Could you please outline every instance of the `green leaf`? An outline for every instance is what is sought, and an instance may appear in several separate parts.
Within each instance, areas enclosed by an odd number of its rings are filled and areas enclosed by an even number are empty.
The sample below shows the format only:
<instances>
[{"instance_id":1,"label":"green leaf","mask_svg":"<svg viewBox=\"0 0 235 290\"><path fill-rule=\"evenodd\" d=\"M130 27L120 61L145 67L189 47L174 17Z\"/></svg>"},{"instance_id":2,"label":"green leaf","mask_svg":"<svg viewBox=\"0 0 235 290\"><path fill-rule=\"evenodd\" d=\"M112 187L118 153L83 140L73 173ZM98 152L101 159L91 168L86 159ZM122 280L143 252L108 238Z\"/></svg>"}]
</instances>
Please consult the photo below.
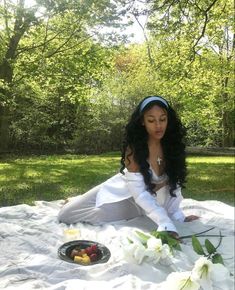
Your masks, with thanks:
<instances>
[{"instance_id":1,"label":"green leaf","mask_svg":"<svg viewBox=\"0 0 235 290\"><path fill-rule=\"evenodd\" d=\"M169 233L167 231L163 231L159 232L154 230L154 231L151 232L151 236L152 235L157 238L162 240L162 243L168 243L168 241Z\"/></svg>"},{"instance_id":2,"label":"green leaf","mask_svg":"<svg viewBox=\"0 0 235 290\"><path fill-rule=\"evenodd\" d=\"M147 240L151 237L148 235L144 234L144 233L139 231L135 231L137 235L137 237L138 235L140 239L145 243L147 243Z\"/></svg>"},{"instance_id":3,"label":"green leaf","mask_svg":"<svg viewBox=\"0 0 235 290\"><path fill-rule=\"evenodd\" d=\"M196 236L193 235L192 238L192 245L195 252L200 255L205 255L204 251L202 247L202 246L199 241L196 237Z\"/></svg>"},{"instance_id":4,"label":"green leaf","mask_svg":"<svg viewBox=\"0 0 235 290\"><path fill-rule=\"evenodd\" d=\"M134 242L131 240L131 239L127 237L128 242L131 244Z\"/></svg>"},{"instance_id":5,"label":"green leaf","mask_svg":"<svg viewBox=\"0 0 235 290\"><path fill-rule=\"evenodd\" d=\"M224 266L224 262L222 256L220 254L216 253L217 254L213 255L212 259L212 263L216 264L217 263L223 264Z\"/></svg>"},{"instance_id":6,"label":"green leaf","mask_svg":"<svg viewBox=\"0 0 235 290\"><path fill-rule=\"evenodd\" d=\"M171 249L173 248L177 250L181 250L180 243L180 241L178 241L175 239L171 237L169 237L168 240L168 244Z\"/></svg>"},{"instance_id":7,"label":"green leaf","mask_svg":"<svg viewBox=\"0 0 235 290\"><path fill-rule=\"evenodd\" d=\"M159 232L155 230L151 232L151 236L152 235L157 238L161 240L163 244L168 244L171 249L181 250L180 243L181 242L175 239L166 231Z\"/></svg>"},{"instance_id":8,"label":"green leaf","mask_svg":"<svg viewBox=\"0 0 235 290\"><path fill-rule=\"evenodd\" d=\"M212 243L207 239L205 241L205 246L209 254L213 254L216 253L216 249Z\"/></svg>"}]
</instances>

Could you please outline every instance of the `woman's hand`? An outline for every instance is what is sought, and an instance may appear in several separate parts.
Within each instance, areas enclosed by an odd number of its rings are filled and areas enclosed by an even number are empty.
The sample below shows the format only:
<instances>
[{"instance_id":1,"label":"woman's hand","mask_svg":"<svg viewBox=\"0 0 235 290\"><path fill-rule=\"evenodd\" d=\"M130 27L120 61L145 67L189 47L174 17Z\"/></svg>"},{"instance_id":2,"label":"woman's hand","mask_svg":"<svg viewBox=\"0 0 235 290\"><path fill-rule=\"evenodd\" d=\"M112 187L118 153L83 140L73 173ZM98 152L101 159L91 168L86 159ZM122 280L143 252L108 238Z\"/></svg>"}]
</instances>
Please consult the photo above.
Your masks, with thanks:
<instances>
[{"instance_id":1,"label":"woman's hand","mask_svg":"<svg viewBox=\"0 0 235 290\"><path fill-rule=\"evenodd\" d=\"M172 231L168 231L168 235L169 233L171 237L181 242L180 238L177 232Z\"/></svg>"},{"instance_id":2,"label":"woman's hand","mask_svg":"<svg viewBox=\"0 0 235 290\"><path fill-rule=\"evenodd\" d=\"M185 216L184 222L190 222L198 219L201 217L194 215L190 215L186 217Z\"/></svg>"}]
</instances>

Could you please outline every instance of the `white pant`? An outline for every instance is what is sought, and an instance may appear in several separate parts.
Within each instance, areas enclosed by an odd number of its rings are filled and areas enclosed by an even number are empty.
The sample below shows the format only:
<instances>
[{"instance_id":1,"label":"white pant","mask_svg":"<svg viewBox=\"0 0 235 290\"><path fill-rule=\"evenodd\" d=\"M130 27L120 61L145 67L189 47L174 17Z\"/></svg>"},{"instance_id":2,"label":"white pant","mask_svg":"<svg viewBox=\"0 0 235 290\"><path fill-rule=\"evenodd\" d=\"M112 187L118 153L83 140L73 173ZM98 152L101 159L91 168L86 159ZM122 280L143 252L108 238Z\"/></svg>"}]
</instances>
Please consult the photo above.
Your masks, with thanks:
<instances>
[{"instance_id":1,"label":"white pant","mask_svg":"<svg viewBox=\"0 0 235 290\"><path fill-rule=\"evenodd\" d=\"M90 190L84 194L71 199L68 203L63 206L59 213L58 217L59 221L64 223L69 224L80 222L85 222L90 223L96 225L108 222L131 219L139 216L144 215L144 211L137 205L132 197L124 200L112 203L104 204L102 206L98 207L95 206L96 202L96 195L101 185L98 185Z\"/></svg>"}]
</instances>

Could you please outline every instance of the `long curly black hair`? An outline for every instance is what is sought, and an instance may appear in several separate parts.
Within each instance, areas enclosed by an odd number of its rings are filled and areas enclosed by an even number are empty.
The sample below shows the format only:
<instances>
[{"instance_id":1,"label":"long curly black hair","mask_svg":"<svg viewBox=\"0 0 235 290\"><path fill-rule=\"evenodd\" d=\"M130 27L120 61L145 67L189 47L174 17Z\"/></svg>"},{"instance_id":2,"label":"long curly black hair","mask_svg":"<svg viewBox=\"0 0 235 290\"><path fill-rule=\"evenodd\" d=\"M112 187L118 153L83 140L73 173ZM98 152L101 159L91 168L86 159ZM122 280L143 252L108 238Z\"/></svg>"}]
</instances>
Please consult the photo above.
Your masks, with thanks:
<instances>
[{"instance_id":1,"label":"long curly black hair","mask_svg":"<svg viewBox=\"0 0 235 290\"><path fill-rule=\"evenodd\" d=\"M122 152L121 157L121 165L120 172L124 174L126 150L129 148L131 152L127 155L133 155L134 160L139 166L148 190L153 194L155 194L154 189L155 185L151 183L151 178L152 176L149 163L147 162L149 155L148 142L148 134L144 126L142 125L143 121L143 116L145 112L155 105L157 105L167 111L168 121L167 127L163 137L161 140L165 163L165 172L167 175L170 188L170 195L175 197L174 191L178 185L183 188L186 181L186 164L185 141L186 131L175 111L166 100L161 97L167 104L167 107L162 101L154 100L150 102L141 110L141 105L145 99L149 98L151 96L148 96L141 101L136 108L131 116L129 121L125 128Z\"/></svg>"}]
</instances>

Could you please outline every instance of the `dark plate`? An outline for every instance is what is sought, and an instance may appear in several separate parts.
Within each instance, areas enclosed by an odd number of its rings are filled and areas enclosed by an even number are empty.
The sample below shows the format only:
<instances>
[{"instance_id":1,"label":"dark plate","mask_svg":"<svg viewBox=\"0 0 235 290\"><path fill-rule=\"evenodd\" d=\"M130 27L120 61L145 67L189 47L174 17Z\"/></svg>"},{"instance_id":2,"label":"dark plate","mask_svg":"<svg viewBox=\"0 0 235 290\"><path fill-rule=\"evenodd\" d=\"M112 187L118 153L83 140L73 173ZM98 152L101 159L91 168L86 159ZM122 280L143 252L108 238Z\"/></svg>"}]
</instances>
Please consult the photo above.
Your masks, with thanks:
<instances>
[{"instance_id":1,"label":"dark plate","mask_svg":"<svg viewBox=\"0 0 235 290\"><path fill-rule=\"evenodd\" d=\"M106 263L109 259L111 255L111 254L108 248L105 246L97 242L86 240L74 240L76 241L71 241L64 244L59 247L58 252L58 256L62 259L66 261L71 263L75 263L81 265L86 266L103 263ZM71 253L74 248L79 247L80 249L84 249L94 244L96 244L98 249L98 255L99 259L97 261L91 262L87 265L84 265L77 262L74 262L72 258L70 256Z\"/></svg>"}]
</instances>

